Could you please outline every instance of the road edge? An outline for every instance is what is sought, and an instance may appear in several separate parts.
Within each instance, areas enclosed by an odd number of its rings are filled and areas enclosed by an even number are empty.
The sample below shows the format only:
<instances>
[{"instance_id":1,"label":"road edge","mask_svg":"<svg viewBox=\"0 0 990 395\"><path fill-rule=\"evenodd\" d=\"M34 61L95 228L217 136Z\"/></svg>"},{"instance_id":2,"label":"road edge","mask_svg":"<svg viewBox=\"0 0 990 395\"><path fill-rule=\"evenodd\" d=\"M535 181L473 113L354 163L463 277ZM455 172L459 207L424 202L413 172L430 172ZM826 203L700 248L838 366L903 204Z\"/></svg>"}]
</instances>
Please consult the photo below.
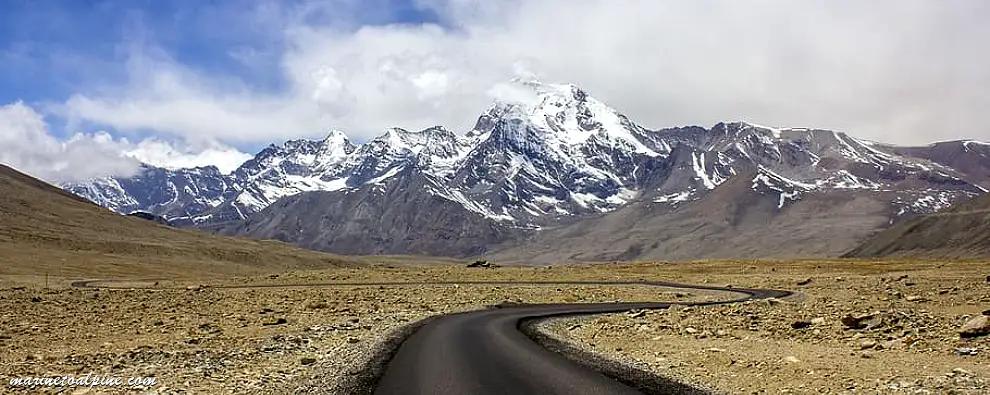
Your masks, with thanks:
<instances>
[{"instance_id":1,"label":"road edge","mask_svg":"<svg viewBox=\"0 0 990 395\"><path fill-rule=\"evenodd\" d=\"M611 378L634 388L648 395L702 395L715 394L713 390L686 383L675 378L661 376L639 368L629 363L609 358L586 348L575 342L565 339L545 326L553 321L573 318L592 319L603 314L590 315L582 314L575 314L534 318L520 321L518 329L541 346L548 350L562 355L574 362L599 372Z\"/></svg>"}]
</instances>

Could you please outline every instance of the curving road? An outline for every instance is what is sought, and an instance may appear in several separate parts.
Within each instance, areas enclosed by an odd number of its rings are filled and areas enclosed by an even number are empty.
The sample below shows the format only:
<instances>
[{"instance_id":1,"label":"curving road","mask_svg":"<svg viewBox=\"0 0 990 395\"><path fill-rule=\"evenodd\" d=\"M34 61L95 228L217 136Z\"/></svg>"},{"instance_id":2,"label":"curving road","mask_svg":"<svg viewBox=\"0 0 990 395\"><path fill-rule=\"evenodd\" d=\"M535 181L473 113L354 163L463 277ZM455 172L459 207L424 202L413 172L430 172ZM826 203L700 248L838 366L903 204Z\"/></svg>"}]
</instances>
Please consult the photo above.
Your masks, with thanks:
<instances>
[{"instance_id":1,"label":"curving road","mask_svg":"<svg viewBox=\"0 0 990 395\"><path fill-rule=\"evenodd\" d=\"M386 367L374 390L374 394L469 394L473 395L496 394L624 394L692 392L690 388L639 371L628 385L591 368L544 348L520 330L523 321L566 315L581 315L622 312L637 309L663 309L675 304L698 306L734 303L755 299L778 298L792 295L791 291L700 286L665 282L637 281L541 281L519 282L446 281L421 283L401 282L355 282L221 286L215 288L278 288L360 286L416 286L465 284L486 285L570 285L649 286L733 292L744 296L736 299L706 302L643 302L564 304L528 304L446 315L431 320L403 341ZM134 288L109 284L95 285L102 280L85 280L71 283L76 288Z\"/></svg>"},{"instance_id":2,"label":"curving road","mask_svg":"<svg viewBox=\"0 0 990 395\"><path fill-rule=\"evenodd\" d=\"M375 390L375 394L636 394L645 392L606 376L593 369L568 359L560 354L546 350L522 332L519 327L523 321L554 316L620 312L635 309L660 309L669 307L672 303L660 302L633 303L545 304L526 305L448 315L432 321L419 329L403 342L388 365ZM790 291L726 288L694 286L661 282L568 282L564 284L603 285L643 285L738 292L747 296L733 300L713 302L683 303L689 305L708 305L732 303L753 299L789 296ZM649 393L665 393L672 390L661 388L646 388Z\"/></svg>"}]
</instances>

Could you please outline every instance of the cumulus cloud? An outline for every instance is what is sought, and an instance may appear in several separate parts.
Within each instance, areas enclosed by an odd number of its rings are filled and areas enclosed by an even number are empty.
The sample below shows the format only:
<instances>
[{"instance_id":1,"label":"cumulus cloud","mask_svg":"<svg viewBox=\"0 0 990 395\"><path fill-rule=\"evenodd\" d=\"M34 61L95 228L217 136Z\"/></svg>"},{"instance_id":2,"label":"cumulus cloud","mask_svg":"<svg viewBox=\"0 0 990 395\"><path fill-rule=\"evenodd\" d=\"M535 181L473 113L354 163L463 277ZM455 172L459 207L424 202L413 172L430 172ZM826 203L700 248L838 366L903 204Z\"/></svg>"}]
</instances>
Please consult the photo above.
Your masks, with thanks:
<instances>
[{"instance_id":1,"label":"cumulus cloud","mask_svg":"<svg viewBox=\"0 0 990 395\"><path fill-rule=\"evenodd\" d=\"M188 146L184 146L152 138L143 140L136 144L128 146L122 149L125 155L154 166L171 169L200 167L207 166L216 166L222 173L230 173L246 161L253 157L234 148L215 143L210 146L198 149Z\"/></svg>"},{"instance_id":2,"label":"cumulus cloud","mask_svg":"<svg viewBox=\"0 0 990 395\"><path fill-rule=\"evenodd\" d=\"M548 81L575 83L645 126L710 125L723 120L746 120L769 125L831 128L867 138L909 145L954 138L990 139L982 114L990 103L985 87L990 85L990 55L985 48L990 26L984 22L990 3L982 1L816 1L762 0L636 1L632 0L460 1L419 0L420 6L434 11L440 23L350 27L308 24L304 14L289 18L280 31L287 45L280 59L284 91L260 91L247 82L192 69L162 55L136 54L125 85L75 95L63 104L61 112L72 119L108 125L118 130L151 130L189 141L204 139L234 144L317 136L331 128L341 128L361 141L390 126L421 128L439 124L464 132L495 97L516 94L498 85L523 73Z\"/></svg>"},{"instance_id":3,"label":"cumulus cloud","mask_svg":"<svg viewBox=\"0 0 990 395\"><path fill-rule=\"evenodd\" d=\"M26 104L19 102L0 106L0 162L32 175L53 183L69 182L109 176L131 176L138 172L142 163L168 168L179 168L215 165L222 171L229 172L251 157L235 149L216 143L206 146L193 146L186 144L174 144L160 139L152 138L133 143L126 138L116 138L105 132L87 133L76 133L65 139L61 139L53 135L41 114Z\"/></svg>"},{"instance_id":4,"label":"cumulus cloud","mask_svg":"<svg viewBox=\"0 0 990 395\"><path fill-rule=\"evenodd\" d=\"M77 134L62 142L50 134L43 117L32 108L21 102L0 106L0 148L0 162L50 182L72 181L108 175L130 176L139 169L138 161L122 154L118 142L106 133L86 134Z\"/></svg>"}]
</instances>

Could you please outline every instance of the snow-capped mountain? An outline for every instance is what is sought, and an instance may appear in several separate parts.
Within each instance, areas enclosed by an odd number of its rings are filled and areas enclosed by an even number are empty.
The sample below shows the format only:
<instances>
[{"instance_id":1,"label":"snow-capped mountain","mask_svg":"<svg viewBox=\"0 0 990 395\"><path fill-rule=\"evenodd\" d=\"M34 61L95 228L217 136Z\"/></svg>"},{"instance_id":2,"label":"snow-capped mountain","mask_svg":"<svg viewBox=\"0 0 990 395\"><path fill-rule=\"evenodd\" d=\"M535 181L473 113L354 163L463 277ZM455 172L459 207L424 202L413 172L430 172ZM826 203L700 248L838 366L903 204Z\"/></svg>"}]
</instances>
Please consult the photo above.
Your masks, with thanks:
<instances>
[{"instance_id":1,"label":"snow-capped mountain","mask_svg":"<svg viewBox=\"0 0 990 395\"><path fill-rule=\"evenodd\" d=\"M942 148L928 150L896 147L857 139L843 133L815 129L773 128L742 122L720 123L711 128L687 127L653 130L645 128L575 86L526 82L518 84L528 92L526 101L497 102L480 116L474 128L460 136L439 126L415 132L393 127L363 145L352 144L341 131L333 131L323 140L295 140L269 146L229 175L212 168L169 170L148 167L141 175L125 179L109 178L63 186L74 193L122 213L140 210L162 215L174 223L218 229L230 233L279 238L311 247L343 252L379 252L469 255L501 248L520 238L534 238L553 229L641 206L652 216L663 217L716 199L746 201L753 207L766 203L770 216L786 215L791 206L844 195L875 212L882 211L885 225L914 214L933 212L962 199L984 193L986 172L971 171L990 168L990 158L973 157L964 168L956 168ZM959 147L981 154L982 143L970 142ZM408 215L422 209L431 215Z\"/></svg>"}]
</instances>

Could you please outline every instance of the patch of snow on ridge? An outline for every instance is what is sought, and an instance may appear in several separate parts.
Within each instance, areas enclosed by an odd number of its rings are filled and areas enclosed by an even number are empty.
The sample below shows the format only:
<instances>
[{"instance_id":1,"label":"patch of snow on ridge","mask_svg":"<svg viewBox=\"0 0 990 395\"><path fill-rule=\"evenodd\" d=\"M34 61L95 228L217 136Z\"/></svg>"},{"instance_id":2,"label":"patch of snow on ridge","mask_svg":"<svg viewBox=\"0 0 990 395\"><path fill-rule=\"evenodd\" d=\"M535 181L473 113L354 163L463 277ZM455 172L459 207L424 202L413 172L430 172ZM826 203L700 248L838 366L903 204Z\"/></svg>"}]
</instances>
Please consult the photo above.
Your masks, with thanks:
<instances>
[{"instance_id":1,"label":"patch of snow on ridge","mask_svg":"<svg viewBox=\"0 0 990 395\"><path fill-rule=\"evenodd\" d=\"M828 180L834 188L841 189L877 189L882 186L870 180L857 177L846 170L838 170L835 175Z\"/></svg>"},{"instance_id":2,"label":"patch of snow on ridge","mask_svg":"<svg viewBox=\"0 0 990 395\"><path fill-rule=\"evenodd\" d=\"M487 218L500 222L509 222L514 221L514 218L503 210L503 214L498 214L493 212L484 206L469 199L460 192L456 190L442 191L431 188L431 191L436 195L451 201L458 203L467 210L481 215Z\"/></svg>"},{"instance_id":3,"label":"patch of snow on ridge","mask_svg":"<svg viewBox=\"0 0 990 395\"><path fill-rule=\"evenodd\" d=\"M759 186L761 185L770 190L777 192L779 199L777 209L783 208L787 200L799 200L801 193L816 189L819 185L805 183L793 180L782 176L770 170L760 166L758 174L753 178L752 182L751 189L755 191L759 191ZM785 188L790 187L791 191Z\"/></svg>"},{"instance_id":4,"label":"patch of snow on ridge","mask_svg":"<svg viewBox=\"0 0 990 395\"><path fill-rule=\"evenodd\" d=\"M652 201L655 203L670 203L674 205L681 202L689 201L695 191L692 189L683 191L669 194L657 197Z\"/></svg>"},{"instance_id":5,"label":"patch of snow on ridge","mask_svg":"<svg viewBox=\"0 0 990 395\"><path fill-rule=\"evenodd\" d=\"M714 189L717 185L709 176L706 171L704 166L705 162L705 153L703 152L699 154L692 152L692 165L693 169L696 174L696 178L702 182L706 189Z\"/></svg>"}]
</instances>

